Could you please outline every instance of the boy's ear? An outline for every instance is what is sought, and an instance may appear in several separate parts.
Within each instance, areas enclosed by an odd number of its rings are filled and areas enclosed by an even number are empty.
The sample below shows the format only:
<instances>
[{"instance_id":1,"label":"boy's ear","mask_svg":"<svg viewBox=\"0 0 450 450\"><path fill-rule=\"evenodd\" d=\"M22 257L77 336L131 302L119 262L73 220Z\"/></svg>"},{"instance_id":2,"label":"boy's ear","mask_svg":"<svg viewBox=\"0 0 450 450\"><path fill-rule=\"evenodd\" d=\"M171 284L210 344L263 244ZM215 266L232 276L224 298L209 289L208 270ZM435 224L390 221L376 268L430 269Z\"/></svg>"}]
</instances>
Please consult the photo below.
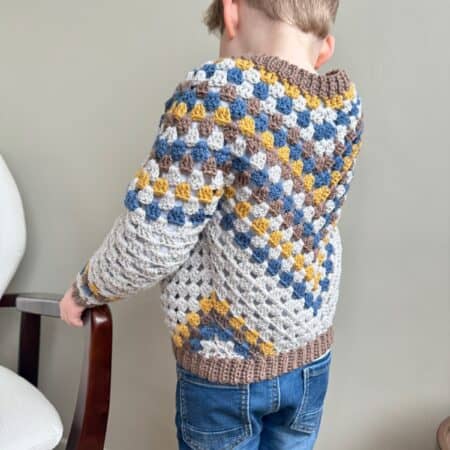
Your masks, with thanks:
<instances>
[{"instance_id":1,"label":"boy's ear","mask_svg":"<svg viewBox=\"0 0 450 450\"><path fill-rule=\"evenodd\" d=\"M335 40L334 36L330 35L329 35L322 41L322 46L315 64L313 68L318 69L324 64L333 56L335 48Z\"/></svg>"},{"instance_id":2,"label":"boy's ear","mask_svg":"<svg viewBox=\"0 0 450 450\"><path fill-rule=\"evenodd\" d=\"M233 39L236 36L239 18L239 13L238 0L222 0L223 5L224 25L225 31L229 40Z\"/></svg>"}]
</instances>

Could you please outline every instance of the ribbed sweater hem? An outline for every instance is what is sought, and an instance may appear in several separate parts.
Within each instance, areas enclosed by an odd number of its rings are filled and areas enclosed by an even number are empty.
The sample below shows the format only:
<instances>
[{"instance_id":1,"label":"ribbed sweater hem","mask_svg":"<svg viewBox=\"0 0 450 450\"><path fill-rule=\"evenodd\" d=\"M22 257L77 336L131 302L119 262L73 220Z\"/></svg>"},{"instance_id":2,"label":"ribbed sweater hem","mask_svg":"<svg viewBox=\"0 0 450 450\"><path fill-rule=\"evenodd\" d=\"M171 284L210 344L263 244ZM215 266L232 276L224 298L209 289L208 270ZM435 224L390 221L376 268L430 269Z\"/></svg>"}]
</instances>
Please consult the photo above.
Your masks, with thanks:
<instances>
[{"instance_id":1,"label":"ribbed sweater hem","mask_svg":"<svg viewBox=\"0 0 450 450\"><path fill-rule=\"evenodd\" d=\"M196 352L180 347L176 347L172 340L172 350L178 364L186 370L211 382L223 384L245 384L270 379L305 365L326 353L333 343L334 337L333 325L328 330L303 346L269 356L262 356L245 359L241 358L220 358L206 357Z\"/></svg>"}]
</instances>

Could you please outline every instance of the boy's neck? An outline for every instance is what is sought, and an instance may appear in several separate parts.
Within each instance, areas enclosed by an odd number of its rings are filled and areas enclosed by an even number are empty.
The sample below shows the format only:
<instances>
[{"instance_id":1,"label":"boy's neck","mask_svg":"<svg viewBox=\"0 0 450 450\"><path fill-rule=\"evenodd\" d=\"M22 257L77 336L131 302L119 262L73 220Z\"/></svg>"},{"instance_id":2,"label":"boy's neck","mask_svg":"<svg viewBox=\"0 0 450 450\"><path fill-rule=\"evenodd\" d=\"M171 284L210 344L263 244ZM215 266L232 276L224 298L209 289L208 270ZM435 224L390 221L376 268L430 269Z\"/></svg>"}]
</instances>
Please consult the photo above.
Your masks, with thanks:
<instances>
[{"instance_id":1,"label":"boy's neck","mask_svg":"<svg viewBox=\"0 0 450 450\"><path fill-rule=\"evenodd\" d=\"M251 27L242 27L236 37L231 40L227 38L226 33L222 36L220 44L220 52L219 57L242 56L249 56L265 54L267 55L276 56L311 72L316 73L315 64L321 43L319 39L309 33L305 33L293 26L282 22L268 21L264 23L253 23Z\"/></svg>"}]
</instances>

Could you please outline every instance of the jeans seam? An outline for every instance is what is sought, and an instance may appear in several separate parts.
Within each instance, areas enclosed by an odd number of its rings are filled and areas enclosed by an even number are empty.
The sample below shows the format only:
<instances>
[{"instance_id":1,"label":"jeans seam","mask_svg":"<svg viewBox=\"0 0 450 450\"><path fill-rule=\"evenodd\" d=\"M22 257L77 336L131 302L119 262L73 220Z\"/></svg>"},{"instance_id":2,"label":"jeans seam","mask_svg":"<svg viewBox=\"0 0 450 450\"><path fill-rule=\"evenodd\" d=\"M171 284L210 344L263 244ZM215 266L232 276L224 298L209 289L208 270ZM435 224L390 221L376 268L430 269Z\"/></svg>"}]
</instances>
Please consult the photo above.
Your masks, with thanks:
<instances>
[{"instance_id":1,"label":"jeans seam","mask_svg":"<svg viewBox=\"0 0 450 450\"><path fill-rule=\"evenodd\" d=\"M281 402L281 397L280 388L279 377L276 377L277 395L277 404L276 411L278 411L280 410Z\"/></svg>"},{"instance_id":2,"label":"jeans seam","mask_svg":"<svg viewBox=\"0 0 450 450\"><path fill-rule=\"evenodd\" d=\"M308 368L304 368L300 373L300 375L303 371L303 394L300 405L291 423L291 427L292 426L296 429L298 428L295 426L296 422L300 419L303 414L303 410L307 400L308 396L309 386L308 388L309 382L309 373Z\"/></svg>"},{"instance_id":3,"label":"jeans seam","mask_svg":"<svg viewBox=\"0 0 450 450\"><path fill-rule=\"evenodd\" d=\"M244 398L243 403L245 408L244 415L245 422L244 426L247 437L252 435L252 425L250 417L250 384L246 384L243 388L243 392L244 394L242 397Z\"/></svg>"},{"instance_id":4,"label":"jeans seam","mask_svg":"<svg viewBox=\"0 0 450 450\"><path fill-rule=\"evenodd\" d=\"M270 413L277 412L279 411L280 407L280 390L279 386L278 377L274 377L276 378L271 379L268 384L270 385Z\"/></svg>"},{"instance_id":5,"label":"jeans seam","mask_svg":"<svg viewBox=\"0 0 450 450\"><path fill-rule=\"evenodd\" d=\"M308 418L312 418L316 419L323 414L323 405L318 409L314 411L309 411L307 412L303 411L306 403L309 399L310 383L311 376L315 376L312 372L309 367L304 369L304 395L301 404L300 408L294 419L293 424L300 420L301 421ZM297 426L293 425L295 429L309 433L313 433L316 428L303 423L301 423Z\"/></svg>"},{"instance_id":6,"label":"jeans seam","mask_svg":"<svg viewBox=\"0 0 450 450\"><path fill-rule=\"evenodd\" d=\"M305 418L305 412L303 411L306 405L308 404L310 387L310 372L309 368L305 368L304 387L304 397L302 400L301 408L297 417L297 420L301 420ZM311 434L314 430L310 427L304 424L300 423L299 430L307 432Z\"/></svg>"},{"instance_id":7,"label":"jeans seam","mask_svg":"<svg viewBox=\"0 0 450 450\"><path fill-rule=\"evenodd\" d=\"M308 403L307 402L309 395L309 391L310 373L308 368L305 369L304 386L304 397L303 397L301 406L300 411L300 415L301 415L305 414L303 413L304 405Z\"/></svg>"}]
</instances>

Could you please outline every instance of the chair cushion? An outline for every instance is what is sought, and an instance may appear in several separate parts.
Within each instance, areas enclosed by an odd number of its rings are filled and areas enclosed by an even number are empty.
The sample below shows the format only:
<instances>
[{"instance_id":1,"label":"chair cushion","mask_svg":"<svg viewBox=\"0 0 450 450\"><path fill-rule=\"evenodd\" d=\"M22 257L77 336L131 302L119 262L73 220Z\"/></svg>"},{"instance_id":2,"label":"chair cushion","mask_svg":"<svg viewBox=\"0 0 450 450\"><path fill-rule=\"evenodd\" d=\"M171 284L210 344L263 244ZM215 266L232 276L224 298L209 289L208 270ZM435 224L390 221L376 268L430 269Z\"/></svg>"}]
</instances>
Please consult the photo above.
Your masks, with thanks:
<instances>
[{"instance_id":1,"label":"chair cushion","mask_svg":"<svg viewBox=\"0 0 450 450\"><path fill-rule=\"evenodd\" d=\"M62 423L58 412L39 390L23 378L7 368L0 366L0 450L52 450L57 446L61 439L63 431Z\"/></svg>"}]
</instances>

